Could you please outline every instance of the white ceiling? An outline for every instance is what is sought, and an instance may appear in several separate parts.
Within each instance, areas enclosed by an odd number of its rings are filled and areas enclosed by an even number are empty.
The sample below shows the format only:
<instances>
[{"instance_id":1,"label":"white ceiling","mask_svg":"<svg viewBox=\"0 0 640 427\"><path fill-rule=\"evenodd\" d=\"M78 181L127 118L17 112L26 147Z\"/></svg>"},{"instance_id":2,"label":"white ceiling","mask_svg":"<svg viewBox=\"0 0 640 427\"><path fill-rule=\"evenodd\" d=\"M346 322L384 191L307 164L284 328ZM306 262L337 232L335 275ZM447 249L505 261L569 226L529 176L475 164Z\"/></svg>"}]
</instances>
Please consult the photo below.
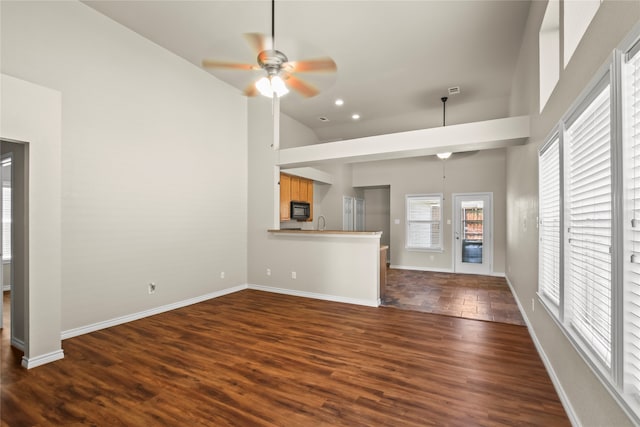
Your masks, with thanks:
<instances>
[{"instance_id":1,"label":"white ceiling","mask_svg":"<svg viewBox=\"0 0 640 427\"><path fill-rule=\"evenodd\" d=\"M508 0L382 1L277 0L276 5L276 41L278 48L292 60L331 56L339 68L333 76L314 74L297 74L322 89L318 96L308 99L292 93L282 98L282 111L315 131L321 142L442 126L442 105L440 98L447 95L447 88L459 85L462 94L450 96L447 105L447 125L507 117L511 83L529 8L530 1ZM198 66L204 58L255 63L255 54L243 38L243 34L255 32L270 34L270 0L248 1L109 1L85 1L91 7ZM240 89L245 88L258 73L253 71L216 71L215 76ZM334 105L335 98L345 99L345 105L339 108ZM363 117L357 122L350 118L356 111ZM318 117L327 117L329 122L321 122Z\"/></svg>"}]
</instances>

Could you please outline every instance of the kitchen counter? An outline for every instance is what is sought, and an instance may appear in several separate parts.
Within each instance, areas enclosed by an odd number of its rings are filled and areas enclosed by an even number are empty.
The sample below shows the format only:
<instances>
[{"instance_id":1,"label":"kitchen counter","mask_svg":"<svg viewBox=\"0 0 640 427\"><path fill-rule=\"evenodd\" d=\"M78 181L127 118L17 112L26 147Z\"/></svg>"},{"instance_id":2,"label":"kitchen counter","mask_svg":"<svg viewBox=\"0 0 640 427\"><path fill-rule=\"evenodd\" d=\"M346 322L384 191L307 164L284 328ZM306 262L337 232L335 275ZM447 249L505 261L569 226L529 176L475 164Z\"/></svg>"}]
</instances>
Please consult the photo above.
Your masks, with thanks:
<instances>
[{"instance_id":1,"label":"kitchen counter","mask_svg":"<svg viewBox=\"0 0 640 427\"><path fill-rule=\"evenodd\" d=\"M333 230L312 230L290 229L269 229L268 232L278 234L289 234L312 235L320 235L318 236L327 235L356 236L380 236L382 233L382 231L355 231Z\"/></svg>"}]
</instances>

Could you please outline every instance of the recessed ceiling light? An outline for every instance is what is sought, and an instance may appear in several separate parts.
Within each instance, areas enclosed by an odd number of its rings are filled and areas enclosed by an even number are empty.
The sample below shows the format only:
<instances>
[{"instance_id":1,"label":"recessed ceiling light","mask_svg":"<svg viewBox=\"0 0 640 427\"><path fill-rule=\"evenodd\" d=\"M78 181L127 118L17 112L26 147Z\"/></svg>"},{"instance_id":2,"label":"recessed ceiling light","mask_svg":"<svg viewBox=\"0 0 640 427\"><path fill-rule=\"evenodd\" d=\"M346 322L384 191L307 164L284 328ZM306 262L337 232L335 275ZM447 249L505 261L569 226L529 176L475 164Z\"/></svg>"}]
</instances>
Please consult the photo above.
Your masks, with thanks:
<instances>
[{"instance_id":1,"label":"recessed ceiling light","mask_svg":"<svg viewBox=\"0 0 640 427\"><path fill-rule=\"evenodd\" d=\"M357 120L360 119L360 115L356 113L357 114L353 114L352 117L353 120Z\"/></svg>"},{"instance_id":2,"label":"recessed ceiling light","mask_svg":"<svg viewBox=\"0 0 640 427\"><path fill-rule=\"evenodd\" d=\"M341 99L336 99L335 101L335 105L337 106L341 106L344 105L344 101Z\"/></svg>"},{"instance_id":3,"label":"recessed ceiling light","mask_svg":"<svg viewBox=\"0 0 640 427\"><path fill-rule=\"evenodd\" d=\"M323 116L324 117L319 117L319 120L324 122L328 122L329 120L328 118Z\"/></svg>"}]
</instances>

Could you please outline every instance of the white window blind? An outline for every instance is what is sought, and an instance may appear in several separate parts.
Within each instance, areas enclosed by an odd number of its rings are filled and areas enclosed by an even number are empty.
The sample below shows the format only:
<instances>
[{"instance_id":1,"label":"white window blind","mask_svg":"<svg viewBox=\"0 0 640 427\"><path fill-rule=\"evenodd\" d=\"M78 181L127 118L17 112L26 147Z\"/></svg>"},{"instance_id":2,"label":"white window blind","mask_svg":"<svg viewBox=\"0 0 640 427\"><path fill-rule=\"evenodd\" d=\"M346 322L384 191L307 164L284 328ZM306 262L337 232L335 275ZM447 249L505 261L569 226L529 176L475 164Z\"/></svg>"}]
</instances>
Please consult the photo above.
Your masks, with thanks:
<instances>
[{"instance_id":1,"label":"white window blind","mask_svg":"<svg viewBox=\"0 0 640 427\"><path fill-rule=\"evenodd\" d=\"M540 220L539 235L540 242L539 251L539 292L557 306L559 305L560 285L560 241L561 237L560 228L560 167L559 138L555 137L545 149L539 155L539 216Z\"/></svg>"},{"instance_id":2,"label":"white window blind","mask_svg":"<svg viewBox=\"0 0 640 427\"><path fill-rule=\"evenodd\" d=\"M11 203L11 187L2 186L2 191L2 260L5 261L11 260L11 220L12 222L11 214L12 210Z\"/></svg>"},{"instance_id":3,"label":"white window blind","mask_svg":"<svg viewBox=\"0 0 640 427\"><path fill-rule=\"evenodd\" d=\"M625 168L625 197L626 223L624 228L625 242L624 277L624 298L625 302L624 313L624 391L635 397L636 402L640 403L640 54L636 54L625 63L625 95L626 109L625 123L626 133L624 154Z\"/></svg>"},{"instance_id":4,"label":"white window blind","mask_svg":"<svg viewBox=\"0 0 640 427\"><path fill-rule=\"evenodd\" d=\"M406 232L406 247L412 249L423 249L440 250L442 247L441 230L441 217L442 197L439 195L406 195L406 202L407 227Z\"/></svg>"},{"instance_id":5,"label":"white window blind","mask_svg":"<svg viewBox=\"0 0 640 427\"><path fill-rule=\"evenodd\" d=\"M611 255L612 227L610 117L610 85L606 84L567 128L568 150L568 215L567 219L569 252L567 260L568 270L568 305L571 325L584 342L607 367L611 368Z\"/></svg>"}]
</instances>

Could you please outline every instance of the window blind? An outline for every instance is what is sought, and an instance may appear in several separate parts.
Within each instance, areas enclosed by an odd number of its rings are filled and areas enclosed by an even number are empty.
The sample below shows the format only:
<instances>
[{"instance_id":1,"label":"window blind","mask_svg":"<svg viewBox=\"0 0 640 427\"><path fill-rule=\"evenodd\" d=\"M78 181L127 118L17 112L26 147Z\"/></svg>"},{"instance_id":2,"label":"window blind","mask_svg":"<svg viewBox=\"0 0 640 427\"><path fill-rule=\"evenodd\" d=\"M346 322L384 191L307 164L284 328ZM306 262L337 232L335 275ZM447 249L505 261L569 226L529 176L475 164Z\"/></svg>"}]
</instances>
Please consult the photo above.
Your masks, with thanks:
<instances>
[{"instance_id":1,"label":"window blind","mask_svg":"<svg viewBox=\"0 0 640 427\"><path fill-rule=\"evenodd\" d=\"M12 222L11 214L12 210L11 203L11 188L3 186L2 191L2 260L11 260L11 220Z\"/></svg>"},{"instance_id":2,"label":"window blind","mask_svg":"<svg viewBox=\"0 0 640 427\"><path fill-rule=\"evenodd\" d=\"M441 234L441 196L426 195L414 196L408 195L406 198L407 222L406 244L407 248L420 249L442 249Z\"/></svg>"},{"instance_id":3,"label":"window blind","mask_svg":"<svg viewBox=\"0 0 640 427\"><path fill-rule=\"evenodd\" d=\"M610 120L610 85L606 84L595 97L567 128L568 150L568 215L567 219L569 252L567 260L568 276L568 303L571 325L584 342L607 367L611 368L611 257L612 225Z\"/></svg>"},{"instance_id":4,"label":"window blind","mask_svg":"<svg viewBox=\"0 0 640 427\"><path fill-rule=\"evenodd\" d=\"M624 155L625 167L625 196L626 224L624 228L625 238L624 282L624 298L625 302L624 313L624 372L625 392L630 393L640 404L640 54L637 53L625 63L625 72L626 132Z\"/></svg>"},{"instance_id":5,"label":"window blind","mask_svg":"<svg viewBox=\"0 0 640 427\"><path fill-rule=\"evenodd\" d=\"M539 254L539 292L557 306L559 305L560 285L560 240L561 236L560 229L560 165L559 138L555 137L551 142L540 154L539 159L539 237L540 241Z\"/></svg>"}]
</instances>

